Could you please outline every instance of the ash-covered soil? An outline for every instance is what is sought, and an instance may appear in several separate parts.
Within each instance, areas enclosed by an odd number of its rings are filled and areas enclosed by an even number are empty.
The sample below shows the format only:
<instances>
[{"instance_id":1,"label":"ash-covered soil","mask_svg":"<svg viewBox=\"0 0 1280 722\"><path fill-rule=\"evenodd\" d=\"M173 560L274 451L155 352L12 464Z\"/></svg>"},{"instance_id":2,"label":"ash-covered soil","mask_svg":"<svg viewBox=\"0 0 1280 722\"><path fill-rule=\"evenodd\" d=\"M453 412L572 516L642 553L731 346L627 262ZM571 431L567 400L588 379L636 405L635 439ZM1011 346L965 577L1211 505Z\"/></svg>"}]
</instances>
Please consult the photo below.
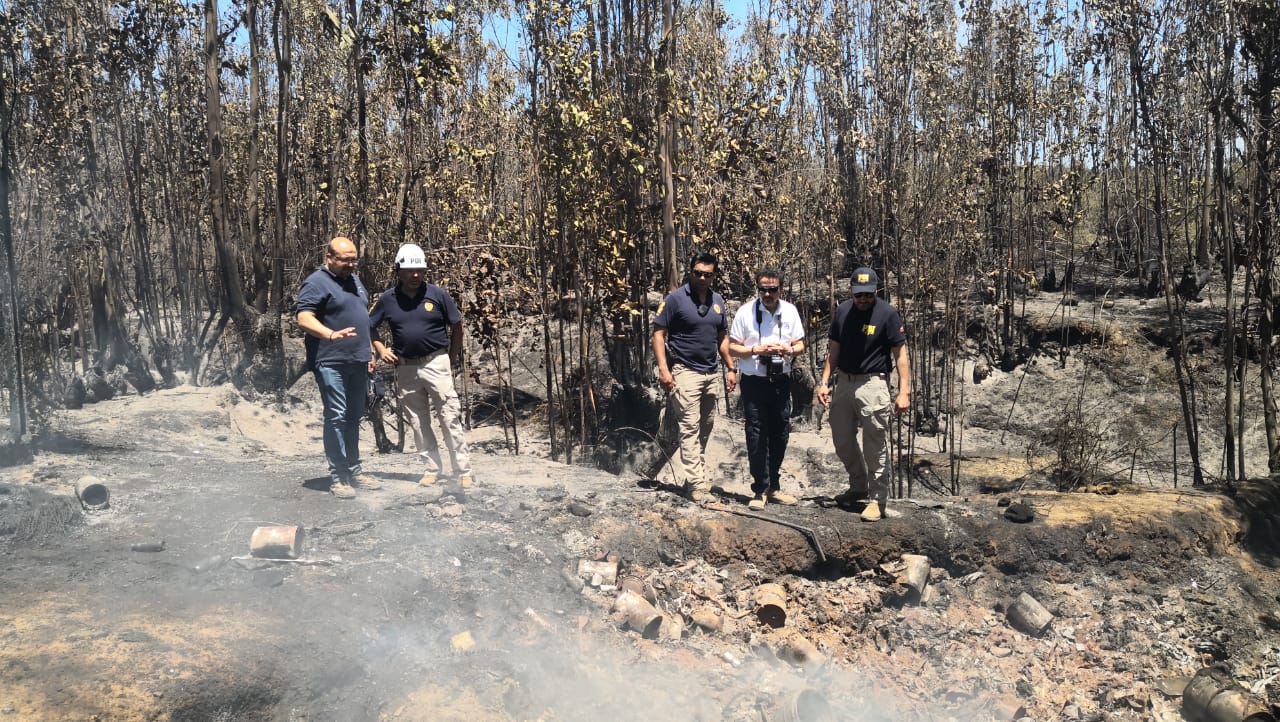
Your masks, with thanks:
<instances>
[{"instance_id":1,"label":"ash-covered soil","mask_svg":"<svg viewBox=\"0 0 1280 722\"><path fill-rule=\"evenodd\" d=\"M946 497L920 492L877 525L819 502L841 488L824 431L796 433L786 479L807 498L798 508L768 507L762 514L809 531L743 515L746 488L736 422L720 419L713 448L723 483L718 504L703 508L629 478L506 452L500 428L475 429L477 486L420 488L413 454L368 455L367 468L387 486L341 502L325 492L317 407L305 392L284 411L245 402L226 389L182 387L63 413L30 464L3 470L0 517L10 522L0 545L0 720L775 720L1178 719L1183 678L1216 661L1265 698L1280 667L1276 571L1240 549L1240 514L1225 496L1152 486L1120 486L1117 494L1015 491L1038 515L1027 525L1005 520L998 493ZM575 575L580 562L614 560L669 620L648 640L610 612L618 591ZM243 560L256 526L299 523L307 530L302 562ZM1038 638L1012 627L1005 610L1024 591L1043 604L1054 620ZM967 462L986 485L1028 473L1025 460L990 454ZM74 504L73 484L88 473L110 488L110 507L90 513ZM776 582L784 589L785 625L775 629L757 618L758 588ZM901 581L903 553L927 555L932 570L922 599ZM163 552L130 551L131 544L162 541Z\"/></svg>"}]
</instances>

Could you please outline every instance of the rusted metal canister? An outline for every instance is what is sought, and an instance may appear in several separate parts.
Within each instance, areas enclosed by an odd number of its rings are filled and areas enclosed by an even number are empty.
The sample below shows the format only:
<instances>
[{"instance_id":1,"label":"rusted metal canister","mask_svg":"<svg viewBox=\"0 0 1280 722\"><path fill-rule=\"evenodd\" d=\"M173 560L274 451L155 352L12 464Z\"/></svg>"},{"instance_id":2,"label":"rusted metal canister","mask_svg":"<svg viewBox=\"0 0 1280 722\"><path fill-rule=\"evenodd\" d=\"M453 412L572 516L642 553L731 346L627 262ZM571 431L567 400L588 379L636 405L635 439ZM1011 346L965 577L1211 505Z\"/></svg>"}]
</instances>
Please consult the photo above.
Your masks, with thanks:
<instances>
[{"instance_id":1,"label":"rusted metal canister","mask_svg":"<svg viewBox=\"0 0 1280 722\"><path fill-rule=\"evenodd\" d=\"M903 576L903 580L912 591L916 600L921 599L930 576L931 566L927 556L911 554L903 554L901 558L906 567Z\"/></svg>"},{"instance_id":2,"label":"rusted metal canister","mask_svg":"<svg viewBox=\"0 0 1280 722\"><path fill-rule=\"evenodd\" d=\"M1032 636L1041 636L1053 620L1053 615L1035 599L1024 591L1007 610L1007 618L1014 627Z\"/></svg>"},{"instance_id":3,"label":"rusted metal canister","mask_svg":"<svg viewBox=\"0 0 1280 722\"><path fill-rule=\"evenodd\" d=\"M301 553L304 533L302 526L271 526L257 527L252 534L250 542L250 556L261 558L288 559L297 559Z\"/></svg>"},{"instance_id":4,"label":"rusted metal canister","mask_svg":"<svg viewBox=\"0 0 1280 722\"><path fill-rule=\"evenodd\" d=\"M658 637L664 622L663 615L643 597L632 592L624 591L615 599L614 609L623 619L627 627L641 634L644 638L653 639Z\"/></svg>"},{"instance_id":5,"label":"rusted metal canister","mask_svg":"<svg viewBox=\"0 0 1280 722\"><path fill-rule=\"evenodd\" d=\"M780 628L785 625L787 616L786 601L787 597L785 591L781 585L774 583L768 583L758 586L753 590L752 597L755 604L755 614L762 623L774 628Z\"/></svg>"},{"instance_id":6,"label":"rusted metal canister","mask_svg":"<svg viewBox=\"0 0 1280 722\"><path fill-rule=\"evenodd\" d=\"M1191 722L1276 722L1275 716L1271 714L1265 702L1250 693L1236 682L1226 671L1215 667L1200 669L1183 691L1182 710Z\"/></svg>"},{"instance_id":7,"label":"rusted metal canister","mask_svg":"<svg viewBox=\"0 0 1280 722\"><path fill-rule=\"evenodd\" d=\"M106 508L109 502L109 489L102 480L90 475L81 477L76 483L75 488L77 498L86 509L94 510Z\"/></svg>"},{"instance_id":8,"label":"rusted metal canister","mask_svg":"<svg viewBox=\"0 0 1280 722\"><path fill-rule=\"evenodd\" d=\"M778 696L774 705L765 713L767 722L835 722L839 719L836 715L830 703L822 693L813 689L803 689L785 693Z\"/></svg>"}]
</instances>

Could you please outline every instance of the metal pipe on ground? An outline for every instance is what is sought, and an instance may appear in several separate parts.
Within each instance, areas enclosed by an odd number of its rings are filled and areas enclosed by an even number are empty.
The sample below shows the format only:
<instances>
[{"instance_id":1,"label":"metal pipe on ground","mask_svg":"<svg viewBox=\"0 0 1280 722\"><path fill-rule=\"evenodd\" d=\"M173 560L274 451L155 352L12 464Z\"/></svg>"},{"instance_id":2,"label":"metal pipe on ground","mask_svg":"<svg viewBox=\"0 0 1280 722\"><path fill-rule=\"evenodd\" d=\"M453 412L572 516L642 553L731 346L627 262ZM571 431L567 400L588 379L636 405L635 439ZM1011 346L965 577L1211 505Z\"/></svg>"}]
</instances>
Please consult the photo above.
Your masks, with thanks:
<instances>
[{"instance_id":1,"label":"metal pipe on ground","mask_svg":"<svg viewBox=\"0 0 1280 722\"><path fill-rule=\"evenodd\" d=\"M1182 710L1191 722L1276 722L1276 718L1270 711L1266 703L1240 685L1224 670L1214 667L1200 669L1183 691Z\"/></svg>"}]
</instances>

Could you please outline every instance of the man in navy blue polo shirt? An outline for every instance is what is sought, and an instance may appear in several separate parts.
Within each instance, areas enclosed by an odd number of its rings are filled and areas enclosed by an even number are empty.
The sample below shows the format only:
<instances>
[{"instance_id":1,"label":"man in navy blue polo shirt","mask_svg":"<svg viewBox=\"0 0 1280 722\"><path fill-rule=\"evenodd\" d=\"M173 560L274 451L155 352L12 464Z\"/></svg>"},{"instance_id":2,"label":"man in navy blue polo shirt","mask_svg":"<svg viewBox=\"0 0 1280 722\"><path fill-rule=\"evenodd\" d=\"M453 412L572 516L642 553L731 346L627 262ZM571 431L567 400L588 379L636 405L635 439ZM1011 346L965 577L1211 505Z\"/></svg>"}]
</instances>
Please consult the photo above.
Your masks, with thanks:
<instances>
[{"instance_id":1,"label":"man in navy blue polo shirt","mask_svg":"<svg viewBox=\"0 0 1280 722\"><path fill-rule=\"evenodd\" d=\"M437 439L431 427L432 409L439 423L453 467L463 488L472 485L472 474L462 421L461 407L453 381L452 367L460 366L463 336L462 316L453 298L443 287L423 281L427 263L422 249L414 244L405 244L398 250L395 262L397 284L380 295L370 312L369 323L374 332L373 349L385 363L396 364L396 375L400 398L414 432L416 446L425 464L425 472L418 482L422 485L435 484L443 470ZM392 344L389 348L375 333L384 320L391 329Z\"/></svg>"},{"instance_id":2,"label":"man in navy blue polo shirt","mask_svg":"<svg viewBox=\"0 0 1280 722\"><path fill-rule=\"evenodd\" d=\"M835 311L828 335L828 351L817 393L819 403L830 408L829 422L836 452L848 472L849 489L835 498L842 507L865 501L860 515L863 521L880 521L888 498L890 469L887 437L890 415L909 410L910 373L905 331L900 314L894 307L876 296L879 279L874 270L864 267L855 270L852 280L853 298L840 304ZM888 376L895 366L897 371L899 388L896 398L891 399ZM828 385L833 373L838 381L833 394ZM858 442L859 432L862 437L862 447Z\"/></svg>"},{"instance_id":3,"label":"man in navy blue polo shirt","mask_svg":"<svg viewBox=\"0 0 1280 722\"><path fill-rule=\"evenodd\" d=\"M687 283L671 292L659 306L651 341L658 369L659 383L669 394L669 411L676 419L680 462L677 481L682 482L688 499L698 502L708 500L710 487L705 466L705 449L714 424L714 411L720 395L719 362L723 362L729 370L727 385L729 392L736 388L737 372L729 353L725 300L710 288L719 263L710 253L702 253L692 261ZM660 451L669 458L673 450L669 441L660 437Z\"/></svg>"},{"instance_id":4,"label":"man in navy blue polo shirt","mask_svg":"<svg viewBox=\"0 0 1280 722\"><path fill-rule=\"evenodd\" d=\"M336 498L347 499L356 496L352 485L368 489L381 488L380 482L362 473L359 449L359 425L365 411L372 360L368 314L369 295L355 272L359 256L355 244L347 238L337 236L327 244L324 264L304 280L296 302L296 323L307 335L305 341L307 363L312 370L320 392L323 405L323 443L331 480L330 491Z\"/></svg>"}]
</instances>

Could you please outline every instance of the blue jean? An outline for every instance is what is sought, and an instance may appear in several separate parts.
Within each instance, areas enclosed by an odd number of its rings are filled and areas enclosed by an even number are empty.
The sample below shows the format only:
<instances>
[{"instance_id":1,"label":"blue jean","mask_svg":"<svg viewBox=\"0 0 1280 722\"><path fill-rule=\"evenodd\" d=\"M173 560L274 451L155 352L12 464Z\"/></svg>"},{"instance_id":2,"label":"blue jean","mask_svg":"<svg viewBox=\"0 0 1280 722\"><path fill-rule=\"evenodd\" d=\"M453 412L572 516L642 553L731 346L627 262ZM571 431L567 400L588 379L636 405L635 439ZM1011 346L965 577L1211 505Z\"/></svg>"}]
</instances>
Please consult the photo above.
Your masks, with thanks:
<instances>
[{"instance_id":1,"label":"blue jean","mask_svg":"<svg viewBox=\"0 0 1280 722\"><path fill-rule=\"evenodd\" d=\"M367 363L360 362L319 366L314 369L314 376L318 386L323 404L323 444L332 481L348 482L361 471L359 444L360 424L366 409L369 376Z\"/></svg>"}]
</instances>

